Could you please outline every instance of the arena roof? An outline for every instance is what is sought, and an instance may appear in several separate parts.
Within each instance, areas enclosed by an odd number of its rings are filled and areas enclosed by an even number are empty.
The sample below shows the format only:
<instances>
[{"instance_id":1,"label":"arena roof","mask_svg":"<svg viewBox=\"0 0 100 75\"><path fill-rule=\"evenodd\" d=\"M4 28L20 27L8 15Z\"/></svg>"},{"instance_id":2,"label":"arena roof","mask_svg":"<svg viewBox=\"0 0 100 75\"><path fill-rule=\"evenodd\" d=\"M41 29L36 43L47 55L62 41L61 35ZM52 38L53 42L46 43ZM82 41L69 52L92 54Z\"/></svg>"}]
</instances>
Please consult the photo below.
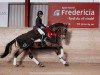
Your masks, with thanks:
<instances>
[{"instance_id":1,"label":"arena roof","mask_svg":"<svg viewBox=\"0 0 100 75\"><path fill-rule=\"evenodd\" d=\"M100 2L100 0L30 0L30 2ZM25 0L0 0L0 2L25 2Z\"/></svg>"}]
</instances>

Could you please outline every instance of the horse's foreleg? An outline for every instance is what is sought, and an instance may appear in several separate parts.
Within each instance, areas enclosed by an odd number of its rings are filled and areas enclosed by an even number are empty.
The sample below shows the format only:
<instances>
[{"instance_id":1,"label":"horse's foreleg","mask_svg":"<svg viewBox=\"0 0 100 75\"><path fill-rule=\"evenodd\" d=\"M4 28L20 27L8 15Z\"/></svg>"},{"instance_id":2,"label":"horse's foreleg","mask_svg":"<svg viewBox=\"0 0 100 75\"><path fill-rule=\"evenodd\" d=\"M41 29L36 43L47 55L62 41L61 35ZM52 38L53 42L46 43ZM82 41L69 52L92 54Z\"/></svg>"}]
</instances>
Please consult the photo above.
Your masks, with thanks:
<instances>
[{"instance_id":1,"label":"horse's foreleg","mask_svg":"<svg viewBox=\"0 0 100 75\"><path fill-rule=\"evenodd\" d=\"M44 67L44 65L40 62L34 57L33 56L33 52L32 54L31 49L29 52L29 56L32 60L34 62L40 67Z\"/></svg>"},{"instance_id":2,"label":"horse's foreleg","mask_svg":"<svg viewBox=\"0 0 100 75\"><path fill-rule=\"evenodd\" d=\"M64 58L64 52L63 47L59 47L56 52L59 58L60 62L62 62L65 66L69 66L66 60L64 60L63 56Z\"/></svg>"}]
</instances>

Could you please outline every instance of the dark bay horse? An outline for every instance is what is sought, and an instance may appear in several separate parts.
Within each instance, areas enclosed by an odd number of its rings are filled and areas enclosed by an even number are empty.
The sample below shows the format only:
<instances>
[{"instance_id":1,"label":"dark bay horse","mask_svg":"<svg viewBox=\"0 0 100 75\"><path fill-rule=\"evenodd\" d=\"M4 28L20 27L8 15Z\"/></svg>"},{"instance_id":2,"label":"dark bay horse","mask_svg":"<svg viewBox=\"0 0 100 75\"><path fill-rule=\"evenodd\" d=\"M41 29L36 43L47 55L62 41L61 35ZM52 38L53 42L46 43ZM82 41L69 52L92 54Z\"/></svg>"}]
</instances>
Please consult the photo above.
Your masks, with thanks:
<instances>
[{"instance_id":1,"label":"dark bay horse","mask_svg":"<svg viewBox=\"0 0 100 75\"><path fill-rule=\"evenodd\" d=\"M32 60L33 61L38 65L41 67L45 66L37 60L33 55L34 49L38 48L42 48L41 45L41 40L39 40L39 38L41 35L40 36L36 29L32 28L34 29L26 33L19 36L10 42L6 45L5 51L0 57L2 58L6 57L10 52L10 57L9 61L11 61L14 57L13 64L14 65L16 65L16 60L17 57L21 54L23 55L21 56L19 64L17 64L17 65L21 65L23 59L27 52L29 56ZM67 32L67 25L66 25L62 23L56 23L46 28L45 29L44 31L46 32L46 36L45 40L46 46L43 48L50 48L54 49L54 50L58 56L60 61L66 66L68 66L68 62L63 58L64 56L64 51L61 43L62 39L65 39Z\"/></svg>"}]
</instances>

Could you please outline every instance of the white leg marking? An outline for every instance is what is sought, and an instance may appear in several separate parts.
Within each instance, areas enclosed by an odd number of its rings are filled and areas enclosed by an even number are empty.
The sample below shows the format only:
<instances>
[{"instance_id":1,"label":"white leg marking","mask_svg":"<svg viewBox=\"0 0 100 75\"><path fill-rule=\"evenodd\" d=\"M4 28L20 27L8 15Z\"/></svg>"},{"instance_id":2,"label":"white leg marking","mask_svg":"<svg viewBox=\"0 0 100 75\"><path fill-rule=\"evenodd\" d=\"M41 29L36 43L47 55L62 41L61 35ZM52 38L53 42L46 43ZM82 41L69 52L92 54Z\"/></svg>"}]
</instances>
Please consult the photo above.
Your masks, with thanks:
<instances>
[{"instance_id":1,"label":"white leg marking","mask_svg":"<svg viewBox=\"0 0 100 75\"><path fill-rule=\"evenodd\" d=\"M36 63L37 64L39 64L39 62L36 58L32 58L32 61Z\"/></svg>"},{"instance_id":2,"label":"white leg marking","mask_svg":"<svg viewBox=\"0 0 100 75\"><path fill-rule=\"evenodd\" d=\"M14 58L13 63L14 67L16 64L17 58Z\"/></svg>"},{"instance_id":3,"label":"white leg marking","mask_svg":"<svg viewBox=\"0 0 100 75\"><path fill-rule=\"evenodd\" d=\"M60 61L64 64L66 64L66 61L61 58L60 57Z\"/></svg>"},{"instance_id":4,"label":"white leg marking","mask_svg":"<svg viewBox=\"0 0 100 75\"><path fill-rule=\"evenodd\" d=\"M58 54L60 61L64 64L66 64L66 62L63 58L64 54L64 51L62 47L60 51L61 52L59 56Z\"/></svg>"},{"instance_id":5,"label":"white leg marking","mask_svg":"<svg viewBox=\"0 0 100 75\"><path fill-rule=\"evenodd\" d=\"M59 58L62 58L64 55L64 51L61 47L61 51L60 49L61 53L59 56Z\"/></svg>"},{"instance_id":6,"label":"white leg marking","mask_svg":"<svg viewBox=\"0 0 100 75\"><path fill-rule=\"evenodd\" d=\"M61 50L61 54L63 57L64 53L64 50L62 48Z\"/></svg>"}]
</instances>

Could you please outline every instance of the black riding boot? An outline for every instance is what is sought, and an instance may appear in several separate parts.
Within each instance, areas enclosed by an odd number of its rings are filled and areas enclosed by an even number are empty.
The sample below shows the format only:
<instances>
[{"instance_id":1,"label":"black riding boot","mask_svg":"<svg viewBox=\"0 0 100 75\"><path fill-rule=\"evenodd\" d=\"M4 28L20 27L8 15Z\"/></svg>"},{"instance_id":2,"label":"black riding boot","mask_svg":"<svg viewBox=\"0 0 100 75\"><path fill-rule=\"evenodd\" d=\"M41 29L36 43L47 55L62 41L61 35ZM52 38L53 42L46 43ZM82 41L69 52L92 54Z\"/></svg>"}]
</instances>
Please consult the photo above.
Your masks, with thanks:
<instances>
[{"instance_id":1,"label":"black riding boot","mask_svg":"<svg viewBox=\"0 0 100 75\"><path fill-rule=\"evenodd\" d=\"M45 40L44 42L45 35L41 35L41 43L42 47L45 47L46 45Z\"/></svg>"}]
</instances>

